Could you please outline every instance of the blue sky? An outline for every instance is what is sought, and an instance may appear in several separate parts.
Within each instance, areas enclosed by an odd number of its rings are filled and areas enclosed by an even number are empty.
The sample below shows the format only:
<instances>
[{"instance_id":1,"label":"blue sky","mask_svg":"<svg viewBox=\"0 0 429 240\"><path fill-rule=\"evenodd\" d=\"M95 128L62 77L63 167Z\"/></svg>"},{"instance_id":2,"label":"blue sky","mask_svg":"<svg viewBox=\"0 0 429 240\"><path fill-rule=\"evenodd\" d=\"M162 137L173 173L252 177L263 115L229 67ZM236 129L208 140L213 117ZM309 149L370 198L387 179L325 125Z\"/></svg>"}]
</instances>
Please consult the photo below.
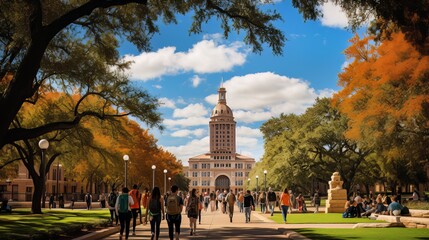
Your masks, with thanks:
<instances>
[{"instance_id":1,"label":"blue sky","mask_svg":"<svg viewBox=\"0 0 429 240\"><path fill-rule=\"evenodd\" d=\"M227 39L222 38L221 29L216 21L211 21L203 27L203 33L198 35L189 35L188 30L191 23L190 15L178 17L178 25L160 26L160 34L155 35L152 41L152 51L143 53L137 51L135 47L125 42L121 45L120 52L124 59L134 62L129 71L130 76L137 86L147 89L149 93L158 98L163 104L161 108L165 129L162 133L155 129L150 130L158 140L158 144L175 155L187 166L189 158L209 151L208 128L210 113L217 101L217 91L223 79L223 84L227 91L227 104L232 108L237 126L237 152L254 158L258 161L263 155L263 139L259 128L265 121L282 113L303 113L307 107L311 106L317 97L329 96L339 89L337 85L337 75L347 63L343 53L354 33L346 29L347 19L340 9L330 4L320 6L325 16L321 20L304 22L302 16L291 5L290 1L279 1L263 7L274 8L283 15L283 21L274 24L283 31L287 39L282 56L276 56L267 45L261 54L254 53L242 42L243 36L234 33Z\"/></svg>"}]
</instances>

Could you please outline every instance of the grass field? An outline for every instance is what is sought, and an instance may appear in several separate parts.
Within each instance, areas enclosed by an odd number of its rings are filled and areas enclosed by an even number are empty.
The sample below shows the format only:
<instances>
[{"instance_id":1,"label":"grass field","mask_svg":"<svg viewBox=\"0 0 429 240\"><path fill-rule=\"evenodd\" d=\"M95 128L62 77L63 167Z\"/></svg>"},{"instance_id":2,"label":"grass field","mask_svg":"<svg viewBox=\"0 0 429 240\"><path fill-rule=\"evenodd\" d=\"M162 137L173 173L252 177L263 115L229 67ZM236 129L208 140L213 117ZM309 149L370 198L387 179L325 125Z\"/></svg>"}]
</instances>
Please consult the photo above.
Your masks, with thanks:
<instances>
[{"instance_id":1,"label":"grass field","mask_svg":"<svg viewBox=\"0 0 429 240\"><path fill-rule=\"evenodd\" d=\"M332 224L336 223L340 224L357 223L367 223L378 222L382 222L384 221L371 220L367 218L342 218L342 213L327 213L329 214L321 213L295 213L287 215L287 222L291 224L325 224L332 223ZM271 218L268 213L266 216L278 223L283 223L282 213L276 212Z\"/></svg>"},{"instance_id":2,"label":"grass field","mask_svg":"<svg viewBox=\"0 0 429 240\"><path fill-rule=\"evenodd\" d=\"M44 210L44 214L31 214L30 209L17 209L11 214L0 214L0 239L68 239L81 233L81 229L90 229L99 226L106 226L110 217L109 209L91 210L72 210L68 209L60 210Z\"/></svg>"},{"instance_id":3,"label":"grass field","mask_svg":"<svg viewBox=\"0 0 429 240\"><path fill-rule=\"evenodd\" d=\"M367 240L378 239L402 239L406 240L417 239L421 240L424 239L429 239L429 229L397 228L358 228L356 229L294 229L294 231L299 233L307 237L312 239L329 240L344 240L351 239L356 240L363 239Z\"/></svg>"}]
</instances>

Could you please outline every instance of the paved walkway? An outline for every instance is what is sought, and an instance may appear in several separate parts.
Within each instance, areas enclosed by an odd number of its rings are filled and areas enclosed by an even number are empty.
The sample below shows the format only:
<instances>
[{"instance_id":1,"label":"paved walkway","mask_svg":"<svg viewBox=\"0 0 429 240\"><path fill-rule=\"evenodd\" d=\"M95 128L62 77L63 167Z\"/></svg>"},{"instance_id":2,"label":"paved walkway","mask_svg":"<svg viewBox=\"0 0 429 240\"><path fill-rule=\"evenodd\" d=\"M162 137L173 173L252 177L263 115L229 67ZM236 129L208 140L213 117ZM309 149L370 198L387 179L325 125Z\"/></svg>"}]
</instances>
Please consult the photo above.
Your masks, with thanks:
<instances>
[{"instance_id":1,"label":"paved walkway","mask_svg":"<svg viewBox=\"0 0 429 240\"><path fill-rule=\"evenodd\" d=\"M255 212L252 212L251 221L250 223L245 223L244 213L240 213L236 207L235 209L233 221L231 224L227 214L222 214L220 210L213 212L208 211L206 212L202 211L202 220L201 224L197 224L197 232L196 236L190 236L189 219L185 214L182 214L181 235L180 239L214 239L218 240L223 239L244 239L248 240L257 239L285 239L287 238L282 229L279 230L279 227L287 225L278 224ZM136 229L136 235L134 236L130 235L129 239L146 239L150 238L150 224L146 225L138 225ZM165 220L161 222L161 228L160 239L168 239L168 227ZM119 239L119 233L104 238L108 240Z\"/></svg>"}]
</instances>

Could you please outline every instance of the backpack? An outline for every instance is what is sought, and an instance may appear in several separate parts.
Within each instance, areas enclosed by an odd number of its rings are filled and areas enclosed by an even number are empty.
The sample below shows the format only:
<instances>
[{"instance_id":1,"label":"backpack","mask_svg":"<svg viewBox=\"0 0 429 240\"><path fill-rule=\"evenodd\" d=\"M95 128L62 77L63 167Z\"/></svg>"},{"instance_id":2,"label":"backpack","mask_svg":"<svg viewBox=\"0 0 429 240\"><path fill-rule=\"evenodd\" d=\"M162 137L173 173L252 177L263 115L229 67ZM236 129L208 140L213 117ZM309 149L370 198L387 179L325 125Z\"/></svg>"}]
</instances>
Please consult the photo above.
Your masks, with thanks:
<instances>
[{"instance_id":1,"label":"backpack","mask_svg":"<svg viewBox=\"0 0 429 240\"><path fill-rule=\"evenodd\" d=\"M129 204L128 194L123 194L119 196L119 205L118 212L121 213L126 213L128 212L128 208Z\"/></svg>"},{"instance_id":2,"label":"backpack","mask_svg":"<svg viewBox=\"0 0 429 240\"><path fill-rule=\"evenodd\" d=\"M233 193L229 193L231 194L228 194L227 198L229 198L227 200L229 204L229 205L233 205L236 199L235 195Z\"/></svg>"},{"instance_id":3,"label":"backpack","mask_svg":"<svg viewBox=\"0 0 429 240\"><path fill-rule=\"evenodd\" d=\"M195 213L197 212L198 203L198 199L195 197L190 197L189 200L188 208L188 212Z\"/></svg>"},{"instance_id":4,"label":"backpack","mask_svg":"<svg viewBox=\"0 0 429 240\"><path fill-rule=\"evenodd\" d=\"M153 216L156 215L160 214L161 209L160 208L160 204L159 200L153 199L151 199L149 205L149 214Z\"/></svg>"},{"instance_id":5,"label":"backpack","mask_svg":"<svg viewBox=\"0 0 429 240\"><path fill-rule=\"evenodd\" d=\"M404 206L402 210L401 211L401 215L409 215L410 213L408 207Z\"/></svg>"},{"instance_id":6,"label":"backpack","mask_svg":"<svg viewBox=\"0 0 429 240\"><path fill-rule=\"evenodd\" d=\"M133 189L133 190L130 191L129 194L133 199L134 203L131 207L132 208L138 208L139 206L140 201L141 197L141 196L138 190Z\"/></svg>"},{"instance_id":7,"label":"backpack","mask_svg":"<svg viewBox=\"0 0 429 240\"><path fill-rule=\"evenodd\" d=\"M178 196L174 195L172 195L167 198L167 205L166 203L167 209L167 214L172 215L177 215L181 213L181 211L179 203Z\"/></svg>"},{"instance_id":8,"label":"backpack","mask_svg":"<svg viewBox=\"0 0 429 240\"><path fill-rule=\"evenodd\" d=\"M109 196L108 203L110 207L115 207L116 202L117 198L116 194L110 194Z\"/></svg>"}]
</instances>

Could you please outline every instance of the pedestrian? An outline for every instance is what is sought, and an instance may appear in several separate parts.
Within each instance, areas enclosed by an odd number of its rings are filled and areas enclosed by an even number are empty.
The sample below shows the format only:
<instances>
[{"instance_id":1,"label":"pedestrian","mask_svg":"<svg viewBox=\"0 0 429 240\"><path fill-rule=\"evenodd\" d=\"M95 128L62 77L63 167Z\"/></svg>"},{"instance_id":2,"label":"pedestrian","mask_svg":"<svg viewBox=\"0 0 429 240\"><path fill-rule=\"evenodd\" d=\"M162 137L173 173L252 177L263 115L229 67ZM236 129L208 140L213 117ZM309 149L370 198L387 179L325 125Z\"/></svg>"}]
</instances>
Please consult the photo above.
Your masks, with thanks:
<instances>
[{"instance_id":1,"label":"pedestrian","mask_svg":"<svg viewBox=\"0 0 429 240\"><path fill-rule=\"evenodd\" d=\"M227 214L227 203L226 198L227 192L225 189L222 194L221 192L221 196L220 199L221 197L222 207L222 213Z\"/></svg>"},{"instance_id":2,"label":"pedestrian","mask_svg":"<svg viewBox=\"0 0 429 240\"><path fill-rule=\"evenodd\" d=\"M90 210L92 203L92 196L88 191L87 194L85 196L85 201L87 206L87 210Z\"/></svg>"},{"instance_id":3,"label":"pedestrian","mask_svg":"<svg viewBox=\"0 0 429 240\"><path fill-rule=\"evenodd\" d=\"M64 198L63 194L60 194L59 198L58 196L59 206L60 208L64 208Z\"/></svg>"},{"instance_id":4,"label":"pedestrian","mask_svg":"<svg viewBox=\"0 0 429 240\"><path fill-rule=\"evenodd\" d=\"M314 195L313 201L315 208L315 209L314 213L318 213L321 200L319 194L316 192Z\"/></svg>"},{"instance_id":5,"label":"pedestrian","mask_svg":"<svg viewBox=\"0 0 429 240\"><path fill-rule=\"evenodd\" d=\"M259 201L261 213L264 213L265 215L266 211L266 194L265 192L261 192L259 196Z\"/></svg>"},{"instance_id":6,"label":"pedestrian","mask_svg":"<svg viewBox=\"0 0 429 240\"><path fill-rule=\"evenodd\" d=\"M288 209L289 213L292 213L293 209L296 209L297 207L297 202L294 194L292 190L289 191L290 198L290 202L291 204L289 208Z\"/></svg>"},{"instance_id":7,"label":"pedestrian","mask_svg":"<svg viewBox=\"0 0 429 240\"><path fill-rule=\"evenodd\" d=\"M251 212L251 211L255 209L255 203L251 194L250 190L247 190L246 194L244 196L243 204L246 221L245 221L246 223L250 222Z\"/></svg>"},{"instance_id":8,"label":"pedestrian","mask_svg":"<svg viewBox=\"0 0 429 240\"><path fill-rule=\"evenodd\" d=\"M198 206L199 200L196 194L196 189L192 189L191 193L188 199L186 207L187 215L189 219L190 223L190 234L191 236L196 234L196 221L198 217Z\"/></svg>"},{"instance_id":9,"label":"pedestrian","mask_svg":"<svg viewBox=\"0 0 429 240\"><path fill-rule=\"evenodd\" d=\"M282 214L284 222L285 224L287 221L287 217L288 209L290 205L291 199L287 188L285 188L283 193L282 194L280 198L280 209L282 212Z\"/></svg>"},{"instance_id":10,"label":"pedestrian","mask_svg":"<svg viewBox=\"0 0 429 240\"><path fill-rule=\"evenodd\" d=\"M219 202L222 201L218 199L215 201L216 207L216 211L219 209L218 204L219 206ZM217 190L215 195L217 199L219 196L220 192L221 191Z\"/></svg>"},{"instance_id":11,"label":"pedestrian","mask_svg":"<svg viewBox=\"0 0 429 240\"><path fill-rule=\"evenodd\" d=\"M244 212L244 193L241 191L239 194L237 201L239 206L239 210L241 214L242 213Z\"/></svg>"},{"instance_id":12,"label":"pedestrian","mask_svg":"<svg viewBox=\"0 0 429 240\"><path fill-rule=\"evenodd\" d=\"M271 189L273 188L269 187L268 196L267 195L268 199L268 204L270 211L272 217L273 215L276 203L276 193Z\"/></svg>"},{"instance_id":13,"label":"pedestrian","mask_svg":"<svg viewBox=\"0 0 429 240\"><path fill-rule=\"evenodd\" d=\"M106 197L103 191L100 195L100 200L101 208L105 208L106 206Z\"/></svg>"},{"instance_id":14,"label":"pedestrian","mask_svg":"<svg viewBox=\"0 0 429 240\"><path fill-rule=\"evenodd\" d=\"M129 194L133 199L133 205L132 203L131 208L133 223L133 227L132 234L134 237L135 233L136 225L137 224L136 222L139 211L139 204L141 197L141 195L138 190L138 186L135 184L134 183L133 188L129 193Z\"/></svg>"},{"instance_id":15,"label":"pedestrian","mask_svg":"<svg viewBox=\"0 0 429 240\"><path fill-rule=\"evenodd\" d=\"M164 220L165 216L163 199L162 201L161 196L161 195L160 191L158 187L154 187L152 191L151 198L149 199L148 208L146 208L146 212L145 216L146 222L148 218L149 219L151 227L151 240L155 240L154 239L158 240L159 239L160 231L160 227L161 219L163 220ZM162 214L162 218L161 217L161 213Z\"/></svg>"},{"instance_id":16,"label":"pedestrian","mask_svg":"<svg viewBox=\"0 0 429 240\"><path fill-rule=\"evenodd\" d=\"M230 190L226 197L227 204L227 208L229 213L230 222L232 222L233 215L234 211L234 205L236 201L236 197L232 190Z\"/></svg>"},{"instance_id":17,"label":"pedestrian","mask_svg":"<svg viewBox=\"0 0 429 240\"><path fill-rule=\"evenodd\" d=\"M298 205L298 210L299 212L303 212L304 200L303 196L301 195L303 194L299 194L297 198L296 197L296 201Z\"/></svg>"},{"instance_id":18,"label":"pedestrian","mask_svg":"<svg viewBox=\"0 0 429 240\"><path fill-rule=\"evenodd\" d=\"M174 240L174 231L176 235L176 240L178 240L180 236L181 214L183 207L183 199L177 195L178 186L174 185L172 186L171 187L171 193L167 200L166 207L166 211L167 213L166 218L168 225L169 232L169 236L170 240Z\"/></svg>"},{"instance_id":19,"label":"pedestrian","mask_svg":"<svg viewBox=\"0 0 429 240\"><path fill-rule=\"evenodd\" d=\"M214 191L213 190L210 194L210 206L211 212L213 212L217 210L217 206L216 195Z\"/></svg>"},{"instance_id":20,"label":"pedestrian","mask_svg":"<svg viewBox=\"0 0 429 240\"><path fill-rule=\"evenodd\" d=\"M52 193L49 198L49 209L51 209L51 207L54 208L54 197Z\"/></svg>"},{"instance_id":21,"label":"pedestrian","mask_svg":"<svg viewBox=\"0 0 429 240\"><path fill-rule=\"evenodd\" d=\"M75 202L74 195L71 200L71 206L70 206L73 211L74 209L74 204Z\"/></svg>"},{"instance_id":22,"label":"pedestrian","mask_svg":"<svg viewBox=\"0 0 429 240\"><path fill-rule=\"evenodd\" d=\"M204 198L202 194L200 194L198 204L198 221L200 225L201 223L201 214L203 207Z\"/></svg>"},{"instance_id":23,"label":"pedestrian","mask_svg":"<svg viewBox=\"0 0 429 240\"><path fill-rule=\"evenodd\" d=\"M112 225L113 225L114 219L117 226L118 224L118 215L116 214L115 207L117 199L117 195L118 196L115 189L112 189L112 190L108 197L108 206L110 213L110 217Z\"/></svg>"},{"instance_id":24,"label":"pedestrian","mask_svg":"<svg viewBox=\"0 0 429 240\"><path fill-rule=\"evenodd\" d=\"M129 231L131 216L132 216L131 211L131 207L134 203L133 198L128 194L129 190L126 186L122 190L122 192L118 197L116 201L115 208L116 213L119 217L120 225L120 239L122 239L124 230L125 230L125 239L128 239L129 235Z\"/></svg>"},{"instance_id":25,"label":"pedestrian","mask_svg":"<svg viewBox=\"0 0 429 240\"><path fill-rule=\"evenodd\" d=\"M204 208L205 212L207 212L210 201L210 197L207 192L205 192L204 201Z\"/></svg>"}]
</instances>

